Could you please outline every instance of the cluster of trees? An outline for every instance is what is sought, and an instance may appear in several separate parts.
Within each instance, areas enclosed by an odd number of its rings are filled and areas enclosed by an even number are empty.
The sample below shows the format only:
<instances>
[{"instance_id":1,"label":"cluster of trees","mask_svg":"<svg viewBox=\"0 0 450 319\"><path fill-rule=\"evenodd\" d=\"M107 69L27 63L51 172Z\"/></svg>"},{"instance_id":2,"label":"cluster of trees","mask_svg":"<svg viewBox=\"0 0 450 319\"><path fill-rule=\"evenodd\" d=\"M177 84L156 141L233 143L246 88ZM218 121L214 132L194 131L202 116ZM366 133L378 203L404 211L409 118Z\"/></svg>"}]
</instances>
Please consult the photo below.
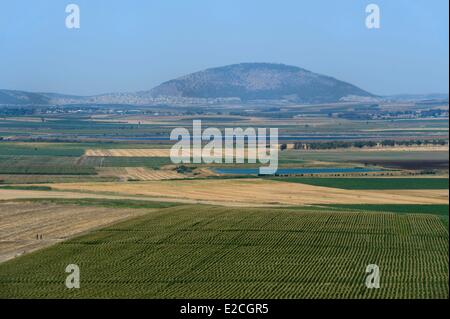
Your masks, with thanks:
<instances>
[{"instance_id":1,"label":"cluster of trees","mask_svg":"<svg viewBox=\"0 0 450 319\"><path fill-rule=\"evenodd\" d=\"M420 115L423 117L438 117L447 115L448 117L448 110L440 109L433 109L429 110L425 110L420 112Z\"/></svg>"},{"instance_id":2,"label":"cluster of trees","mask_svg":"<svg viewBox=\"0 0 450 319\"><path fill-rule=\"evenodd\" d=\"M318 142L307 143L299 142L294 143L294 149L313 149L317 150L326 149L351 148L367 148L379 146L383 147L404 146L413 146L430 145L434 145L441 146L448 145L448 141L443 139L436 139L432 140L404 140L400 141L396 140L384 140L379 142L373 141L340 141Z\"/></svg>"}]
</instances>

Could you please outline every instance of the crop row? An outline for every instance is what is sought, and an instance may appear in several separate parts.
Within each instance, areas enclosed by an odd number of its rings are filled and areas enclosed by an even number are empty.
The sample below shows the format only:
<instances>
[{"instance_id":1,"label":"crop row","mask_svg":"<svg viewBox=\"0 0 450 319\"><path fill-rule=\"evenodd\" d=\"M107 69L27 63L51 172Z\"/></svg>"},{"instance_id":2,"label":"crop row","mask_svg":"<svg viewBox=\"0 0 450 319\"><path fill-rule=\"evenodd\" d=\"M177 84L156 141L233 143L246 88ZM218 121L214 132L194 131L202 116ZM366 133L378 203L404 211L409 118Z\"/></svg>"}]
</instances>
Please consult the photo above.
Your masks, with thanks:
<instances>
[{"instance_id":1,"label":"crop row","mask_svg":"<svg viewBox=\"0 0 450 319\"><path fill-rule=\"evenodd\" d=\"M222 208L201 206L178 206L150 213L140 218L121 223L72 240L51 248L0 265L0 297L136 297L159 298L448 298L448 231L436 215L403 215L376 213L337 212L312 210ZM64 289L65 264L78 263L82 273L82 289L72 293ZM365 287L365 269L368 264L377 264L381 271L381 289L371 290Z\"/></svg>"}]
</instances>

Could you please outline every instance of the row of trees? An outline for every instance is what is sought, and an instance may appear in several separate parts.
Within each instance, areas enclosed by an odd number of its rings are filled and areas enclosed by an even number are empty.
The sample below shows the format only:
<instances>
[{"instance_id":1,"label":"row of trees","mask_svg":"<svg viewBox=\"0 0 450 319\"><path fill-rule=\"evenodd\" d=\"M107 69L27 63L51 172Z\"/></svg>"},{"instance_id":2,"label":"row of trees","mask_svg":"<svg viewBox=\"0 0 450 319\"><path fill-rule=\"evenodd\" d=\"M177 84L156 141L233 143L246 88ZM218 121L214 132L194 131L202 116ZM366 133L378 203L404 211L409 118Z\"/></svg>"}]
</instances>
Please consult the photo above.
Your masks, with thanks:
<instances>
[{"instance_id":1,"label":"row of trees","mask_svg":"<svg viewBox=\"0 0 450 319\"><path fill-rule=\"evenodd\" d=\"M448 145L448 141L443 139L434 139L432 140L406 140L402 141L394 140L384 140L379 142L373 141L338 141L318 142L306 143L302 142L298 142L294 143L294 149L311 149L316 150L327 149L350 148L358 148L383 147L406 146L415 146L430 145L443 146Z\"/></svg>"}]
</instances>

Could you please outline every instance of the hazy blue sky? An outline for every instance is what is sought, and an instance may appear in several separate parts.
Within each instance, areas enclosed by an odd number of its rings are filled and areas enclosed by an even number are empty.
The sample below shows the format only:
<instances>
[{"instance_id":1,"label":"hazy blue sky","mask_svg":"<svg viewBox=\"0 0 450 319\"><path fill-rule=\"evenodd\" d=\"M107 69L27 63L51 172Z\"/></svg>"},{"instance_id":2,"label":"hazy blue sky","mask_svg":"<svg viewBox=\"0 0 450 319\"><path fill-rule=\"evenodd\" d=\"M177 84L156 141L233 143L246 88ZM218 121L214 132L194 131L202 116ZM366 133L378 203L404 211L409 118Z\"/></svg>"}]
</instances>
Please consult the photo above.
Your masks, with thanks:
<instances>
[{"instance_id":1,"label":"hazy blue sky","mask_svg":"<svg viewBox=\"0 0 450 319\"><path fill-rule=\"evenodd\" d=\"M0 0L0 88L80 94L95 94L107 92L146 90L169 79L206 68L242 62L275 62L295 65L344 80L377 94L448 92L449 81L448 0L223 0L16 0L12 1ZM70 3L77 3L81 10L81 30L70 30L65 28L65 6ZM377 3L381 9L381 30L370 30L365 27L365 6L370 3Z\"/></svg>"}]
</instances>

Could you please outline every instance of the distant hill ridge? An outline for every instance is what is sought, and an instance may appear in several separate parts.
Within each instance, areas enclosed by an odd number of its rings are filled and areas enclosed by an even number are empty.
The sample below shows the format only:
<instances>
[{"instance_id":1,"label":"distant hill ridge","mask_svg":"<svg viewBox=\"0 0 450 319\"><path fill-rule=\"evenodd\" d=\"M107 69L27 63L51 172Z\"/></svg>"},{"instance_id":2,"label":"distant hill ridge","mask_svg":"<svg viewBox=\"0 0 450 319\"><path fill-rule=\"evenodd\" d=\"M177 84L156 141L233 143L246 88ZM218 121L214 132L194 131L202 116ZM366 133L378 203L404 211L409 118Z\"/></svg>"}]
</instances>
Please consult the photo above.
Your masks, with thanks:
<instances>
[{"instance_id":1,"label":"distant hill ridge","mask_svg":"<svg viewBox=\"0 0 450 319\"><path fill-rule=\"evenodd\" d=\"M341 101L372 101L380 98L368 92L349 83L328 76L322 75L294 66L270 63L242 63L220 67L212 68L186 75L166 82L148 91L125 93L114 93L91 96L78 96L53 93L32 93L23 91L5 90L0 90L0 105L29 105L33 106L38 105L105 104L151 105L156 104L181 104L185 102L202 104L206 100L237 99L243 102L255 100L286 100L296 103L329 103Z\"/></svg>"},{"instance_id":2,"label":"distant hill ridge","mask_svg":"<svg viewBox=\"0 0 450 319\"><path fill-rule=\"evenodd\" d=\"M244 101L253 100L276 100L285 99L300 102L310 103L335 102L345 97L350 96L372 97L373 95L351 84L326 76L317 74L301 68L282 64L262 63L244 63L209 69L184 76L164 83L148 92L149 96L155 97L172 96L194 98L239 98Z\"/></svg>"},{"instance_id":3,"label":"distant hill ridge","mask_svg":"<svg viewBox=\"0 0 450 319\"><path fill-rule=\"evenodd\" d=\"M9 90L0 90L0 104L9 105L45 105L49 104L51 99L42 94L38 93L33 93L21 91Z\"/></svg>"}]
</instances>

